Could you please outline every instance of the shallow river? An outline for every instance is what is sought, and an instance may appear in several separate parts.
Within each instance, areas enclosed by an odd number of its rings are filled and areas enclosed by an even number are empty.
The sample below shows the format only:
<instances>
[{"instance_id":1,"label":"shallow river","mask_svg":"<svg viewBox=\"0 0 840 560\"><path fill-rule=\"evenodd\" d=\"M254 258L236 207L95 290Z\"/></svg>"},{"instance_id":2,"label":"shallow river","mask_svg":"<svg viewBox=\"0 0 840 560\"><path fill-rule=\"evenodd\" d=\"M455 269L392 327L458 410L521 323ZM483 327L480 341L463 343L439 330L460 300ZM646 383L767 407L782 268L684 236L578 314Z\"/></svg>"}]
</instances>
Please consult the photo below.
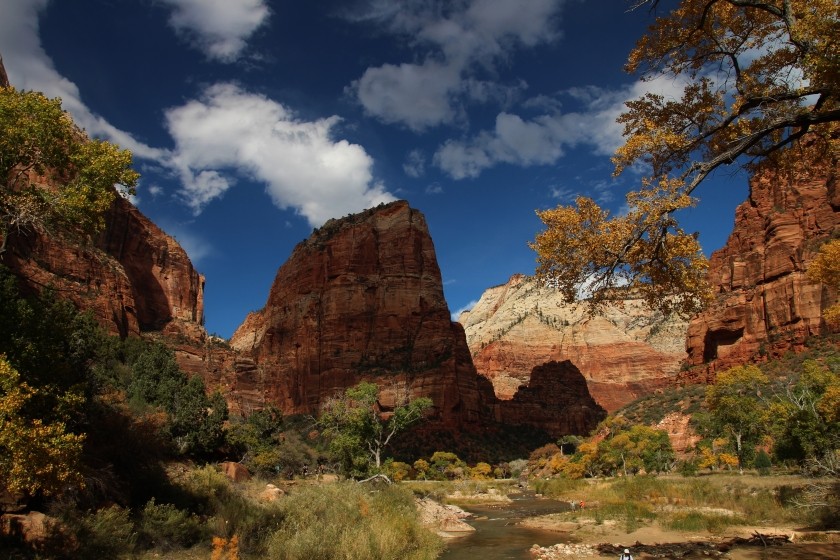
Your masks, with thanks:
<instances>
[{"instance_id":1,"label":"shallow river","mask_svg":"<svg viewBox=\"0 0 840 560\"><path fill-rule=\"evenodd\" d=\"M463 508L476 517L465 520L477 530L463 537L457 537L449 540L446 551L441 555L440 560L481 560L526 559L530 558L528 551L534 544L545 546L567 541L563 533L545 531L519 526L518 522L527 517L563 511L568 511L569 503L553 500L536 498L530 493L510 495L514 502L489 505L471 505Z\"/></svg>"}]
</instances>

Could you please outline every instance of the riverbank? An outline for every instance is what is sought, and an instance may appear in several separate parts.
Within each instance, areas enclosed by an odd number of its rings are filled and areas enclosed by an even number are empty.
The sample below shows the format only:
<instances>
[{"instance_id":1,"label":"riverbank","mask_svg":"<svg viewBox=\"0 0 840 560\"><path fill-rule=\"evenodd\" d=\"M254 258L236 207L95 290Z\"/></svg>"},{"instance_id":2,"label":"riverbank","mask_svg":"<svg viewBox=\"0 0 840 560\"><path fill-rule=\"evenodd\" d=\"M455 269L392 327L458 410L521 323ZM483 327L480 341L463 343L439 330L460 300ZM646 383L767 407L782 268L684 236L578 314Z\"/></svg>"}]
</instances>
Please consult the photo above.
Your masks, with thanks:
<instances>
[{"instance_id":1,"label":"riverbank","mask_svg":"<svg viewBox=\"0 0 840 560\"><path fill-rule=\"evenodd\" d=\"M733 526L720 533L704 531L681 531L667 528L656 522L629 530L622 521L611 519L573 519L571 513L560 513L529 518L522 521L520 526L558 533L558 544L547 547L532 547L531 555L534 560L563 560L586 557L615 559L623 548L629 548L637 560L675 557L717 557L735 560L755 560L778 557L781 553L785 559L840 559L840 533L804 531L791 526ZM762 544L756 535L775 537ZM752 541L756 544L738 543L739 540Z\"/></svg>"},{"instance_id":2,"label":"riverbank","mask_svg":"<svg viewBox=\"0 0 840 560\"><path fill-rule=\"evenodd\" d=\"M541 497L528 492L530 499L565 506L537 513L539 506L531 502L526 506L529 511L525 516L509 520L529 534L556 534L556 540L541 538L538 546L529 547L536 541L527 542L521 550L529 549L533 560L564 560L572 558L616 558L624 547L630 548L635 559L719 557L734 560L756 560L783 557L787 559L840 559L840 532L810 530L817 520L791 502L807 481L797 476L716 475L692 478L663 476L575 481L544 481L532 485L548 495ZM509 507L522 508L520 488L510 485L492 493L475 488L447 492L439 498L467 506L483 503L504 515L510 515ZM513 504L504 504L498 497L505 493L515 498Z\"/></svg>"}]
</instances>

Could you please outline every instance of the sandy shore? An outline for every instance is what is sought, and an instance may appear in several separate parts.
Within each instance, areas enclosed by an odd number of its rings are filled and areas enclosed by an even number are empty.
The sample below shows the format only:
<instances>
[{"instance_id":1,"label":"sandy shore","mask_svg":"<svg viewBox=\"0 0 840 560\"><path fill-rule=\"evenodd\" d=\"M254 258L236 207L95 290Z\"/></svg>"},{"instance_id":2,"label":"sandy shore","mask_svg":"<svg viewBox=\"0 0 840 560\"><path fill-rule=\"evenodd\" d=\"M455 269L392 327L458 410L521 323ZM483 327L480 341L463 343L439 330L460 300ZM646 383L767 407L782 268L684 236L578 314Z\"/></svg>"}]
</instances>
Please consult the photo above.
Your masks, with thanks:
<instances>
[{"instance_id":1,"label":"sandy shore","mask_svg":"<svg viewBox=\"0 0 840 560\"><path fill-rule=\"evenodd\" d=\"M622 523L609 520L598 523L590 519L570 520L565 514L553 514L523 520L522 525L543 530L556 531L563 534L562 541L571 541L575 544L559 544L552 547L536 547L530 552L535 560L553 560L583 557L602 558L617 558L619 554L601 554L596 550L597 545L610 544L618 548L629 547L636 560L659 558L676 558L677 556L644 553L633 548L637 545L657 545L678 543L696 551L680 557L693 558L719 557L735 560L753 560L777 558L792 559L840 559L840 534L833 533L819 534L826 542L806 542L805 538L812 538L792 527L752 527L740 526L727 529L725 533L716 534L668 530L655 523L641 527L631 532L627 531ZM748 538L756 533L767 535L785 535L791 538L792 543L766 548L759 546L736 546L724 553L702 549L705 543L719 544L737 537Z\"/></svg>"}]
</instances>

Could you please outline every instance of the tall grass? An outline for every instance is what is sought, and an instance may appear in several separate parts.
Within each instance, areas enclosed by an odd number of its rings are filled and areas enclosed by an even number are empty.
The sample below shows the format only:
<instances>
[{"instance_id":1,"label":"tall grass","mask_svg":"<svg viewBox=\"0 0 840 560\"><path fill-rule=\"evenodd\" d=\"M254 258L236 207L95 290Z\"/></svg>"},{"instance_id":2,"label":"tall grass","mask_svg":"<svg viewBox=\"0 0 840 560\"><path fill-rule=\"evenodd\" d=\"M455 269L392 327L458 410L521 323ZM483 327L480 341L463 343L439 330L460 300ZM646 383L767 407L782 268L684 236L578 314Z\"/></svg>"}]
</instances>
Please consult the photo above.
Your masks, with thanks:
<instances>
[{"instance_id":1,"label":"tall grass","mask_svg":"<svg viewBox=\"0 0 840 560\"><path fill-rule=\"evenodd\" d=\"M720 533L734 524L738 523L739 519L735 519L731 516L711 513L707 513L696 511L673 514L663 521L663 525L669 529L688 532L705 531L712 533Z\"/></svg>"},{"instance_id":2,"label":"tall grass","mask_svg":"<svg viewBox=\"0 0 840 560\"><path fill-rule=\"evenodd\" d=\"M581 479L571 479L562 478L540 479L531 481L531 485L537 493L550 497L579 499L574 501L579 501L580 492L589 486L588 481Z\"/></svg>"},{"instance_id":3,"label":"tall grass","mask_svg":"<svg viewBox=\"0 0 840 560\"><path fill-rule=\"evenodd\" d=\"M362 558L373 560L431 560L437 557L442 547L440 540L420 524L412 492L393 486L375 488L350 482L331 485L303 487L281 500L283 521L280 528L270 537L265 557L274 560L354 560Z\"/></svg>"}]
</instances>

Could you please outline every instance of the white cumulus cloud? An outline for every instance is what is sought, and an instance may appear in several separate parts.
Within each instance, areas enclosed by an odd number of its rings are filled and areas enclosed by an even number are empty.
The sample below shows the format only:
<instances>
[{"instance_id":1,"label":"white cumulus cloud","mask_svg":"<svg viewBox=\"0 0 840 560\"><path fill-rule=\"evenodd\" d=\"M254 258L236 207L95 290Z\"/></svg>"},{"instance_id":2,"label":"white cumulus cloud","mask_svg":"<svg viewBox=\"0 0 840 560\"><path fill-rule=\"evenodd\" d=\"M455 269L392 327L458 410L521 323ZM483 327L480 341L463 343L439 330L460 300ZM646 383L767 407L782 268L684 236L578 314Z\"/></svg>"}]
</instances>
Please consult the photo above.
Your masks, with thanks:
<instances>
[{"instance_id":1,"label":"white cumulus cloud","mask_svg":"<svg viewBox=\"0 0 840 560\"><path fill-rule=\"evenodd\" d=\"M3 0L0 16L0 52L11 83L16 89L41 91L49 98L61 97L63 108L72 115L76 123L91 136L104 138L132 151L135 156L150 159L159 159L165 156L165 151L140 142L127 132L117 128L90 110L82 100L79 90L75 83L60 75L55 68L53 63L42 47L39 34L39 14L48 6L48 0Z\"/></svg>"},{"instance_id":2,"label":"white cumulus cloud","mask_svg":"<svg viewBox=\"0 0 840 560\"><path fill-rule=\"evenodd\" d=\"M247 41L269 18L270 12L265 0L159 0L173 9L168 22L178 33L204 52L207 57L224 62L233 62L238 58L247 45Z\"/></svg>"},{"instance_id":3,"label":"white cumulus cloud","mask_svg":"<svg viewBox=\"0 0 840 560\"><path fill-rule=\"evenodd\" d=\"M295 209L314 226L322 225L327 219L358 211L394 199L382 184L375 182L372 175L373 160L361 146L334 137L334 130L340 119L334 116L313 121L300 120L285 106L263 96L245 91L232 84L218 84L208 88L202 97L167 111L166 118L169 131L176 143L173 161L180 174L183 185L182 195L197 214L211 200L219 197L234 184L237 174L265 183L267 192L278 207Z\"/></svg>"},{"instance_id":4,"label":"white cumulus cloud","mask_svg":"<svg viewBox=\"0 0 840 560\"><path fill-rule=\"evenodd\" d=\"M242 176L263 182L274 203L280 208L292 208L314 225L320 225L326 220L395 199L386 189L372 178L373 161L361 146L333 137L338 116L308 122L296 119L289 109L262 96L246 92L230 84L215 85L206 89L203 97L166 112L166 124L175 144L172 150L157 148L139 141L129 133L115 127L85 105L75 83L60 75L41 45L38 22L39 13L48 7L48 0L4 0L0 22L0 51L11 82L16 88L41 91L50 97L61 97L64 107L89 135L106 139L132 151L135 157L156 163L160 168L174 171L182 181L180 195L196 214L213 200L218 199ZM266 16L264 2L248 0L166 0L176 11L182 25L207 31L206 37L246 38ZM219 43L219 53L237 53L238 42ZM148 192L154 196L160 193L160 186L156 186ZM199 7L207 7L207 13L199 15ZM228 28L222 23L227 17L230 21Z\"/></svg>"},{"instance_id":5,"label":"white cumulus cloud","mask_svg":"<svg viewBox=\"0 0 840 560\"><path fill-rule=\"evenodd\" d=\"M503 163L521 166L553 164L563 157L566 148L587 145L600 155L611 155L622 143L622 127L615 120L625 109L625 102L639 97L649 91L676 98L681 95L683 84L663 78L646 81L638 81L623 88L612 90L590 87L564 92L582 106L578 111L561 112L562 103L554 103L556 110L527 120L517 115L505 112L498 114L494 129L482 131L470 137L445 142L434 154L434 164L455 179L475 178L487 169ZM540 99L540 106L548 106L544 99Z\"/></svg>"},{"instance_id":6,"label":"white cumulus cloud","mask_svg":"<svg viewBox=\"0 0 840 560\"><path fill-rule=\"evenodd\" d=\"M555 39L558 34L555 20L565 0L467 0L441 8L439 3L426 0L409 0L398 5L382 0L368 3L365 10L354 14L351 18L377 22L393 34L406 37L418 54L417 60L368 68L349 88L368 114L388 123L398 123L418 132L440 124L456 122L463 113L463 104L470 100L482 102L518 94L523 87L522 82L508 85L485 82L475 77L477 70L485 71L504 61L513 47L530 47Z\"/></svg>"}]
</instances>

